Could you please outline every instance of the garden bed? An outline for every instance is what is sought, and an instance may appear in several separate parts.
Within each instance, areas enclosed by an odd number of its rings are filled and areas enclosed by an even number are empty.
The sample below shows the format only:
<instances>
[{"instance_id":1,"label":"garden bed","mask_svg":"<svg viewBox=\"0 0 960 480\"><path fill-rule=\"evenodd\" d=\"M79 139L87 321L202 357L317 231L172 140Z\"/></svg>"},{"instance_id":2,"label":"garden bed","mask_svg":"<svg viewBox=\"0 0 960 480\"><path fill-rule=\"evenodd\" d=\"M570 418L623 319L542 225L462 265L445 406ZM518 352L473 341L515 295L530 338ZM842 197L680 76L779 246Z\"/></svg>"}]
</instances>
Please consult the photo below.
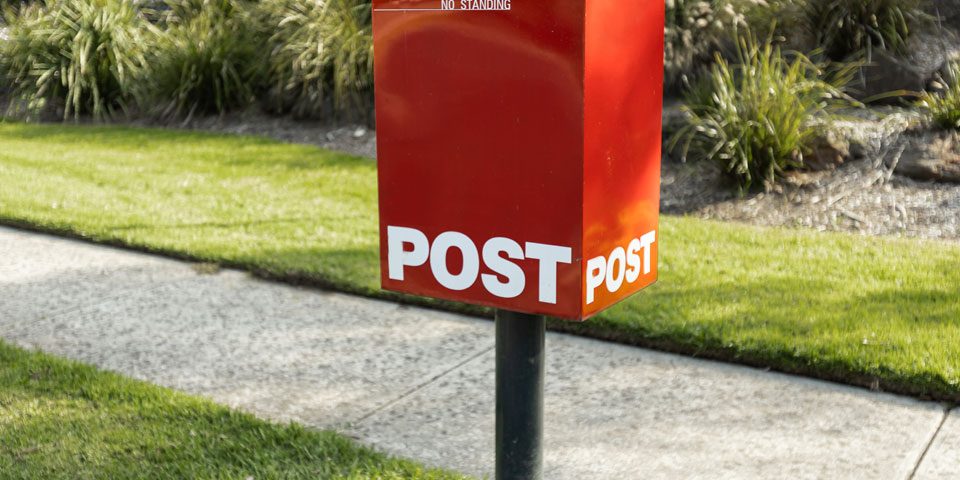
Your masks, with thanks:
<instances>
[{"instance_id":1,"label":"garden bed","mask_svg":"<svg viewBox=\"0 0 960 480\"><path fill-rule=\"evenodd\" d=\"M724 187L725 180L714 165L666 163L663 169L662 208L665 213L690 215L702 218L749 223L758 225L812 228L819 231L848 231L866 234L960 240L960 185L930 181L918 181L895 173L887 179L888 170L871 159L862 159L850 163L804 186L784 185L780 191L756 194L741 198L731 192L730 187Z\"/></svg>"},{"instance_id":2,"label":"garden bed","mask_svg":"<svg viewBox=\"0 0 960 480\"><path fill-rule=\"evenodd\" d=\"M842 164L819 170L792 171L772 191L741 196L716 164L705 162L684 162L666 155L663 166L662 208L665 213L690 215L703 218L768 226L802 227L823 231L847 231L865 234L960 240L960 183L941 180L920 180L901 173L908 157L915 156L940 133L916 128L919 121L917 114L908 110L886 107L852 112L835 127L841 137L851 144Z\"/></svg>"}]
</instances>

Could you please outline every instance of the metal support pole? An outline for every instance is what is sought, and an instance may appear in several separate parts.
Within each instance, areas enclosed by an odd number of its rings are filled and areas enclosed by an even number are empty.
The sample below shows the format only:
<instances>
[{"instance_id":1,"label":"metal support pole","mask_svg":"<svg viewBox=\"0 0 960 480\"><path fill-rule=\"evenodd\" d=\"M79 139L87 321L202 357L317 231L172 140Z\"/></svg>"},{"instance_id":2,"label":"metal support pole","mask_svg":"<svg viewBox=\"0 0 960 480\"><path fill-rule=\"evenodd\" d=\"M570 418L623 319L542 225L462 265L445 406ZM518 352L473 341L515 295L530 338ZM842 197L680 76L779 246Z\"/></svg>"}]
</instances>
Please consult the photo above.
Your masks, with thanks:
<instances>
[{"instance_id":1,"label":"metal support pole","mask_svg":"<svg viewBox=\"0 0 960 480\"><path fill-rule=\"evenodd\" d=\"M544 375L545 317L500 310L496 311L496 480L538 480L542 479L543 397Z\"/></svg>"}]
</instances>

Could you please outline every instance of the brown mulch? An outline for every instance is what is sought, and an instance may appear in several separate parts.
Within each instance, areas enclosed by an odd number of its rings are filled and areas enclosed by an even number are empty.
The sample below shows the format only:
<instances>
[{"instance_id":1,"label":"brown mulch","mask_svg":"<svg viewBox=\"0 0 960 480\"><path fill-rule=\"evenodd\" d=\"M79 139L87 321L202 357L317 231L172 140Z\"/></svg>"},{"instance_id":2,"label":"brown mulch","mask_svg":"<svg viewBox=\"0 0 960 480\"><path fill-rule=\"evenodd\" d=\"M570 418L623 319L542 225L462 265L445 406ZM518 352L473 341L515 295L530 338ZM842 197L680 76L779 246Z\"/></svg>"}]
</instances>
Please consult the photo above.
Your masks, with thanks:
<instances>
[{"instance_id":1,"label":"brown mulch","mask_svg":"<svg viewBox=\"0 0 960 480\"><path fill-rule=\"evenodd\" d=\"M904 133L915 130L920 120L915 112L893 108L854 112L834 127L853 143L858 154L833 170L813 172L793 172L774 191L740 196L716 165L705 163L684 163L666 156L663 166L662 208L665 213L693 215L697 217L770 226L803 227L823 231L847 231L865 234L960 240L960 183L915 180L897 173L900 162L908 148L915 148L917 139Z\"/></svg>"},{"instance_id":2,"label":"brown mulch","mask_svg":"<svg viewBox=\"0 0 960 480\"><path fill-rule=\"evenodd\" d=\"M846 164L815 182L803 186L787 185L777 192L761 193L740 197L734 193L735 187L728 184L718 168L711 164L685 164L668 160L663 165L662 209L665 213L690 215L704 218L772 226L803 227L823 231L849 231L867 234L960 240L960 185L944 183L916 181L896 174L889 175L888 167L863 159Z\"/></svg>"}]
</instances>

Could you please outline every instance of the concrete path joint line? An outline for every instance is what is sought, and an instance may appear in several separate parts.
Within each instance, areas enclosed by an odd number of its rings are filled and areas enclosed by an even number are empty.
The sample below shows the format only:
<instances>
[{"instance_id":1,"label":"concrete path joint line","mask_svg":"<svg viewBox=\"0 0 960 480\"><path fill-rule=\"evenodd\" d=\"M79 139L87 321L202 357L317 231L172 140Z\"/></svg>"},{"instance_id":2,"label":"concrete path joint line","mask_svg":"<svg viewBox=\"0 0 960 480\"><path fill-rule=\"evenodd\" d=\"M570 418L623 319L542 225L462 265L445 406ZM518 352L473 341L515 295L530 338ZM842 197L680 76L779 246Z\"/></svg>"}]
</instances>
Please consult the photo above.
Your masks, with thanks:
<instances>
[{"instance_id":1,"label":"concrete path joint line","mask_svg":"<svg viewBox=\"0 0 960 480\"><path fill-rule=\"evenodd\" d=\"M917 460L912 470L906 480L914 480L926 457L944 426L950 414L951 410L949 406L945 406L941 419L934 430Z\"/></svg>"},{"instance_id":2,"label":"concrete path joint line","mask_svg":"<svg viewBox=\"0 0 960 480\"><path fill-rule=\"evenodd\" d=\"M358 418L352 423L356 425L360 424L378 413L390 408L428 386L434 383L480 357L481 357L495 349L495 345L490 345L444 371L413 387L394 399L387 402L380 406L375 408Z\"/></svg>"}]
</instances>

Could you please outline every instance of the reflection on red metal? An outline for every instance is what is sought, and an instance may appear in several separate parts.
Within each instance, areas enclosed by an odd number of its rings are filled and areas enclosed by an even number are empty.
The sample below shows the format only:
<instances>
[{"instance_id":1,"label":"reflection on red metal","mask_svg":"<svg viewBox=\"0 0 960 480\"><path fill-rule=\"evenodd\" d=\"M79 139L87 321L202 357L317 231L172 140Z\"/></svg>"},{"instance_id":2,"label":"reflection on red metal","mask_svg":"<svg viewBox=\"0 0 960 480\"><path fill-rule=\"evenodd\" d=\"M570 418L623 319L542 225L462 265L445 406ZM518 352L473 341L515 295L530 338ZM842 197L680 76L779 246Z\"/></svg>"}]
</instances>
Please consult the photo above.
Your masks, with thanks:
<instances>
[{"instance_id":1,"label":"reflection on red metal","mask_svg":"<svg viewBox=\"0 0 960 480\"><path fill-rule=\"evenodd\" d=\"M382 282L384 289L575 320L583 320L654 282L657 276L658 222L662 94L663 2L651 0L373 0L381 237Z\"/></svg>"}]
</instances>

